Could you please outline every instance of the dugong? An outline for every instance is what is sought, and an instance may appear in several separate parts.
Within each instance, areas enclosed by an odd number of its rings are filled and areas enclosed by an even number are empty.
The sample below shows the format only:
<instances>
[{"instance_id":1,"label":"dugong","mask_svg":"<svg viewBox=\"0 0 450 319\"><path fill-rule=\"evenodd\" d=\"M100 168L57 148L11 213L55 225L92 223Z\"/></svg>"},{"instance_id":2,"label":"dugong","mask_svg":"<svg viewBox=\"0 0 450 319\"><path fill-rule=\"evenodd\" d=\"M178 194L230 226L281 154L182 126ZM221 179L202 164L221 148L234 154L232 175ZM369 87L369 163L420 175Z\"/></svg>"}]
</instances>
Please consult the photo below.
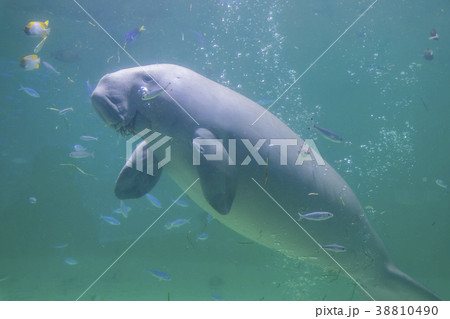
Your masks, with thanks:
<instances>
[{"instance_id":1,"label":"dugong","mask_svg":"<svg viewBox=\"0 0 450 319\"><path fill-rule=\"evenodd\" d=\"M184 190L189 189L186 194L203 209L229 228L254 241L287 256L324 267L344 270L367 295L368 300L440 300L437 296L395 267L389 258L382 242L370 225L362 208L351 188L335 170L321 158L319 153L305 142L278 118L251 100L187 68L169 64L158 64L120 70L102 77L92 94L91 101L98 114L108 125L125 135L141 134L145 138L129 157L116 182L115 193L119 199L140 198L153 188L164 170ZM321 220L299 219L298 213L304 215L313 212L329 212L333 217ZM142 132L147 132L150 138L145 137Z\"/></svg>"}]
</instances>

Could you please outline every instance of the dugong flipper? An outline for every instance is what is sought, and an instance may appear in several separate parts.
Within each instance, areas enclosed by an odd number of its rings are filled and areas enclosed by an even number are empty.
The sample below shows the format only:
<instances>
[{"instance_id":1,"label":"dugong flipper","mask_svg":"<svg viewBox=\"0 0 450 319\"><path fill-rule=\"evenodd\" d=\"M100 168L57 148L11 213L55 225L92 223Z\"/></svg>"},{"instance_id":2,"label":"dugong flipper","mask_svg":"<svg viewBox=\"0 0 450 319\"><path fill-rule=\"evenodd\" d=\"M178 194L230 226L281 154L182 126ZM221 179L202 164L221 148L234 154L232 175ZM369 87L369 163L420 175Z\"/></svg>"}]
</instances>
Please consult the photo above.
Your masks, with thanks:
<instances>
[{"instance_id":1,"label":"dugong flipper","mask_svg":"<svg viewBox=\"0 0 450 319\"><path fill-rule=\"evenodd\" d=\"M263 245L291 257L305 260L323 267L338 268L336 261L364 290L369 298L380 300L435 300L439 298L396 268L390 260L381 241L370 225L358 200L348 185L328 163L320 161L316 153L309 151L310 160L298 161L306 146L303 140L272 114L268 112L253 125L254 120L264 111L262 107L245 97L186 68L174 65L162 64L121 70L103 77L92 94L92 102L99 115L106 123L122 133L136 134L146 129L171 137L171 159L163 168L183 190L193 185L187 194L202 208L221 222L239 233ZM116 195L120 198L134 198L146 194L157 182L161 172L149 176L132 170L137 165L144 167L141 156L133 155L122 170L116 184ZM333 212L333 218L318 222L305 220L299 221L305 232L296 223L298 213ZM152 151L153 164L166 158L162 147ZM327 253L322 247L341 247L342 253ZM157 92L149 98L147 92ZM212 144L204 143L208 140L213 140ZM307 196L315 192L318 196ZM215 157L219 153L223 156Z\"/></svg>"}]
</instances>

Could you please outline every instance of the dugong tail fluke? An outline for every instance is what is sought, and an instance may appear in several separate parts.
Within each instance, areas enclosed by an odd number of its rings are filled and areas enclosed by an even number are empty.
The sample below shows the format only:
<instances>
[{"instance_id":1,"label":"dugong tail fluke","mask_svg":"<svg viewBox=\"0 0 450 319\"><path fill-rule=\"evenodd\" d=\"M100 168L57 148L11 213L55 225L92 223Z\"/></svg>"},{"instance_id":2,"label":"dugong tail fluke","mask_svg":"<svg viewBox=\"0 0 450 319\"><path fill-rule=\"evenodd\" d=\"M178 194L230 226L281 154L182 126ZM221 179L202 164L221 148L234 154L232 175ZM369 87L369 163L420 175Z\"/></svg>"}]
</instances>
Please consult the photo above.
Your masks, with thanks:
<instances>
[{"instance_id":1,"label":"dugong tail fluke","mask_svg":"<svg viewBox=\"0 0 450 319\"><path fill-rule=\"evenodd\" d=\"M440 298L399 270L393 265L380 239L372 228L362 207L350 187L336 171L309 147L307 143L276 117L253 101L184 67L167 64L159 64L121 70L104 76L99 82L91 97L94 108L105 122L119 132L134 134L133 141L144 131L170 138L170 147L163 143L147 148L143 142L133 151L116 182L115 194L121 199L137 198L145 195L156 185L163 169L174 181L201 208L227 227L256 242L290 257L307 261L323 268L344 270L366 293L370 300L439 300ZM331 212L333 217L314 222L305 218L298 222L298 214L306 215L313 212ZM324 247L336 249L329 253ZM168 162L169 147L171 156Z\"/></svg>"}]
</instances>

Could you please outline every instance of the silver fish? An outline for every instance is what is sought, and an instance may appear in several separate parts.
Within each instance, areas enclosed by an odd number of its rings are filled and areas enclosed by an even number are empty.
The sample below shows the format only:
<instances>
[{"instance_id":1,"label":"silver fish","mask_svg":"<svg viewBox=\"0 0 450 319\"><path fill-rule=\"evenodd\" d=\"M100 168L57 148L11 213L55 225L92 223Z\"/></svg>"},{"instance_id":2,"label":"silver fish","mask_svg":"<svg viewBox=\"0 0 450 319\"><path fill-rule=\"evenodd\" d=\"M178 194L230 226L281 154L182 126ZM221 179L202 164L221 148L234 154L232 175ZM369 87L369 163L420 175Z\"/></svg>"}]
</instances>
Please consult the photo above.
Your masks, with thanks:
<instances>
[{"instance_id":1,"label":"silver fish","mask_svg":"<svg viewBox=\"0 0 450 319\"><path fill-rule=\"evenodd\" d=\"M444 181L440 179L436 179L435 183L437 184L435 185L439 185L438 186L443 188L446 189L448 188L448 186Z\"/></svg>"},{"instance_id":2,"label":"silver fish","mask_svg":"<svg viewBox=\"0 0 450 319\"><path fill-rule=\"evenodd\" d=\"M94 152L90 153L85 151L75 151L70 153L69 152L69 156L73 158L86 158L90 156L90 157L94 158Z\"/></svg>"},{"instance_id":3,"label":"silver fish","mask_svg":"<svg viewBox=\"0 0 450 319\"><path fill-rule=\"evenodd\" d=\"M322 248L335 252L345 252L348 250L345 247L337 244L329 244L331 245L326 245L322 246Z\"/></svg>"},{"instance_id":4,"label":"silver fish","mask_svg":"<svg viewBox=\"0 0 450 319\"><path fill-rule=\"evenodd\" d=\"M47 68L58 75L60 75L60 72L58 71L50 64L48 62L42 61L42 64Z\"/></svg>"},{"instance_id":5,"label":"silver fish","mask_svg":"<svg viewBox=\"0 0 450 319\"><path fill-rule=\"evenodd\" d=\"M166 223L165 226L166 229L169 230L173 228L177 228L182 226L190 222L190 218L189 220L185 219L177 219L177 220L170 222Z\"/></svg>"},{"instance_id":6,"label":"silver fish","mask_svg":"<svg viewBox=\"0 0 450 319\"><path fill-rule=\"evenodd\" d=\"M315 221L321 221L329 219L333 217L334 216L332 213L328 212L313 212L311 213L306 214L302 215L301 213L298 213L299 217L299 220L305 219Z\"/></svg>"},{"instance_id":7,"label":"silver fish","mask_svg":"<svg viewBox=\"0 0 450 319\"><path fill-rule=\"evenodd\" d=\"M98 137L86 136L80 136L80 139L86 141L98 141Z\"/></svg>"},{"instance_id":8,"label":"silver fish","mask_svg":"<svg viewBox=\"0 0 450 319\"><path fill-rule=\"evenodd\" d=\"M59 115L64 115L68 113L69 111L73 112L74 111L72 107L68 107L70 108L66 108L58 111Z\"/></svg>"}]
</instances>

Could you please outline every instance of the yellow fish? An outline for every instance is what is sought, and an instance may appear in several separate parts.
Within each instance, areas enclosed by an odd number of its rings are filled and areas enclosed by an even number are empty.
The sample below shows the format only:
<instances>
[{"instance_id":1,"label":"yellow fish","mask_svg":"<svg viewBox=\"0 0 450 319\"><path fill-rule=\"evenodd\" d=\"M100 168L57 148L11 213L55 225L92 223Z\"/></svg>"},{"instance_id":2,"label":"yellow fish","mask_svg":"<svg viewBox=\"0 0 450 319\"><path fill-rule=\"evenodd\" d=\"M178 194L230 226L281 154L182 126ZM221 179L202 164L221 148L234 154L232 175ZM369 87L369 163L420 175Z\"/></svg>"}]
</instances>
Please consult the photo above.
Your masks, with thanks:
<instances>
[{"instance_id":1,"label":"yellow fish","mask_svg":"<svg viewBox=\"0 0 450 319\"><path fill-rule=\"evenodd\" d=\"M43 38L45 38L49 35L50 31L50 28L48 28L49 21L48 20L44 22L42 22L34 21L30 22L25 26L24 31L27 35L34 36L39 36Z\"/></svg>"},{"instance_id":2,"label":"yellow fish","mask_svg":"<svg viewBox=\"0 0 450 319\"><path fill-rule=\"evenodd\" d=\"M21 67L28 71L32 70L37 69L39 68L40 58L36 55L28 55L21 59L20 64Z\"/></svg>"}]
</instances>

